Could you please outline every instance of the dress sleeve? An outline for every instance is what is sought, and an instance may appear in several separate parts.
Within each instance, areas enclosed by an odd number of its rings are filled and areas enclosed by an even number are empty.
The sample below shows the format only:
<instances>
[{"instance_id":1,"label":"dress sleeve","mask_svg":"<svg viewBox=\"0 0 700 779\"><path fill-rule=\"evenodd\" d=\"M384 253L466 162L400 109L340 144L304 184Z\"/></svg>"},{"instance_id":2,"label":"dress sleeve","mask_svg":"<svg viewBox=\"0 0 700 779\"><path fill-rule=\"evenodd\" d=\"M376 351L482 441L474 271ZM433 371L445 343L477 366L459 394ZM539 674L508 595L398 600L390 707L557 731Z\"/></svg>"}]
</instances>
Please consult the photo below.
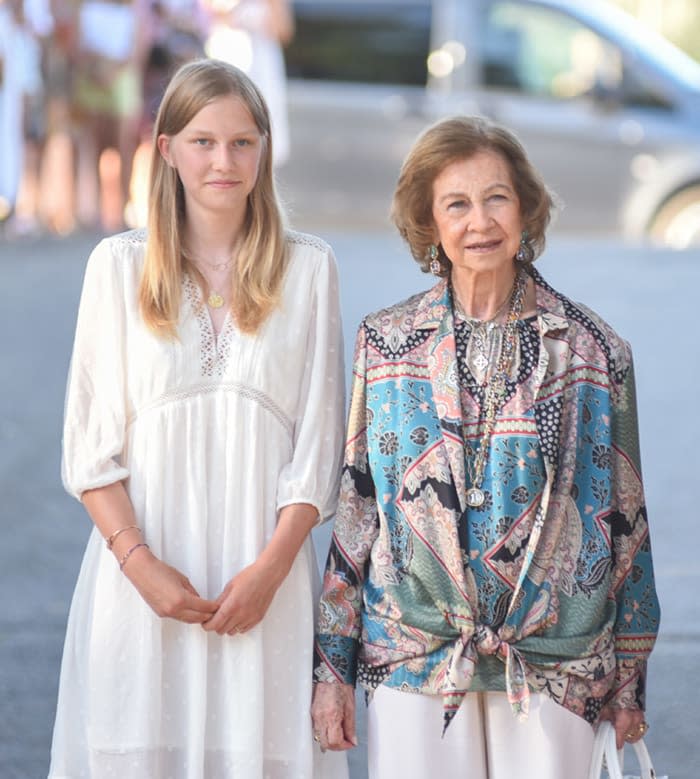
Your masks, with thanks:
<instances>
[{"instance_id":1,"label":"dress sleeve","mask_svg":"<svg viewBox=\"0 0 700 779\"><path fill-rule=\"evenodd\" d=\"M342 457L345 405L345 390L342 329L339 300L337 267L332 252L328 249L328 255L320 265L314 280L312 310L305 353L306 363L302 381L294 427L294 449L291 461L284 467L279 477L277 493L277 510L294 503L306 503L315 506L322 521L330 518L335 512Z\"/></svg>"},{"instance_id":2,"label":"dress sleeve","mask_svg":"<svg viewBox=\"0 0 700 779\"><path fill-rule=\"evenodd\" d=\"M644 709L647 660L655 642L659 626L660 612L654 579L649 531L641 475L635 384L631 353L627 347L629 366L614 398L612 426L613 445L612 450L613 465L611 537L613 571L612 588L617 607L615 630L616 674L611 703L622 708Z\"/></svg>"},{"instance_id":3,"label":"dress sleeve","mask_svg":"<svg viewBox=\"0 0 700 779\"><path fill-rule=\"evenodd\" d=\"M66 394L63 437L62 478L66 490L79 499L86 490L102 487L125 479L130 474L120 461L124 442L126 419L125 323L124 286L120 263L113 255L112 244L105 239L96 247L89 258L84 279Z\"/></svg>"},{"instance_id":4,"label":"dress sleeve","mask_svg":"<svg viewBox=\"0 0 700 779\"><path fill-rule=\"evenodd\" d=\"M324 577L314 655L316 681L355 684L362 625L362 592L372 547L378 534L378 513L375 488L368 459L366 369L366 344L364 324L360 329L356 344L353 371L353 381L348 424L347 438L338 509Z\"/></svg>"}]
</instances>

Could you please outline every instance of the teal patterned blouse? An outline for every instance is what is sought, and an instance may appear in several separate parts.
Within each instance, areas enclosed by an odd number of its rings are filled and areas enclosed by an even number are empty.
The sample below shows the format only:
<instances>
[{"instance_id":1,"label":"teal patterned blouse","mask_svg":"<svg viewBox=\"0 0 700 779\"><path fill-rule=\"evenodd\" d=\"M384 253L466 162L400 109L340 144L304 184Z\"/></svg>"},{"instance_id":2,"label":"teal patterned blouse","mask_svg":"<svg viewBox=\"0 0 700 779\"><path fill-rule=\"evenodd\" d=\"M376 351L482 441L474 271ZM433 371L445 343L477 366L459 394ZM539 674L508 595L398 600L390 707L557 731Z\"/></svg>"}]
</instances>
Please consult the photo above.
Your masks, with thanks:
<instances>
[{"instance_id":1,"label":"teal patterned blouse","mask_svg":"<svg viewBox=\"0 0 700 779\"><path fill-rule=\"evenodd\" d=\"M442 695L447 725L469 689L506 690L516 715L527 716L530 691L542 692L593 724L605 704L644 709L646 663L658 630L659 617L640 467L632 359L629 347L597 314L557 293L532 269L536 289L537 315L518 323L518 354L491 440L484 482L486 501L479 509L467 508L468 461L478 444L484 380L475 356L475 324L453 313L448 285L443 281L427 292L365 318L358 332L341 496L324 581L316 643L316 680L360 684L370 692L380 683L407 691Z\"/></svg>"}]
</instances>

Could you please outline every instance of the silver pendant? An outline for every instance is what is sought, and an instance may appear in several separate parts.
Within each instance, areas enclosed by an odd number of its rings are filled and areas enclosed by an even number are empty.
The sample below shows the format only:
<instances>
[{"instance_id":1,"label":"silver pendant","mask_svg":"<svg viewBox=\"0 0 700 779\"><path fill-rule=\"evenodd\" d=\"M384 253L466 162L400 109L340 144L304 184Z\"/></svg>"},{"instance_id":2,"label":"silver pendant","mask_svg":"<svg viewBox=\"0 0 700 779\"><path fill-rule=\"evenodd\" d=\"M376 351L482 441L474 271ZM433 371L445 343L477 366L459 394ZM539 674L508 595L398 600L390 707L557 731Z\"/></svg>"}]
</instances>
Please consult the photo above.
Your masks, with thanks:
<instances>
[{"instance_id":1,"label":"silver pendant","mask_svg":"<svg viewBox=\"0 0 700 779\"><path fill-rule=\"evenodd\" d=\"M474 508L481 506L485 500L485 495L484 491L477 487L472 487L467 490L466 498L468 506Z\"/></svg>"}]
</instances>

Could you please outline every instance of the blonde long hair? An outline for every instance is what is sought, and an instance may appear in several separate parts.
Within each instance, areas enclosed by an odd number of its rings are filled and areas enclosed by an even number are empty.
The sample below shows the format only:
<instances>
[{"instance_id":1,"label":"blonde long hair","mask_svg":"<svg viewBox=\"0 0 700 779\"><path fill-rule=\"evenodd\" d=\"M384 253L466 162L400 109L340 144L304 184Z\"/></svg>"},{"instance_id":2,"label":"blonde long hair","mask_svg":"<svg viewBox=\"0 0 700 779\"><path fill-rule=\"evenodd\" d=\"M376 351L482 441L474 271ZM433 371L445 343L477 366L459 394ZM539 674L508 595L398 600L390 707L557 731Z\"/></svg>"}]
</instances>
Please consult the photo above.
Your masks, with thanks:
<instances>
[{"instance_id":1,"label":"blonde long hair","mask_svg":"<svg viewBox=\"0 0 700 779\"><path fill-rule=\"evenodd\" d=\"M232 313L240 330L247 333L255 333L278 303L287 260L283 214L276 194L272 170L272 151L269 113L261 94L250 79L239 69L222 61L207 59L187 63L176 72L165 91L157 116L153 133L149 195L148 235L145 261L139 289L139 307L147 327L162 338L176 338L186 260L183 253L183 234L185 219L185 200L183 187L177 172L166 163L158 149L158 137L162 134L173 136L180 132L202 108L218 98L231 95L240 99L248 108L261 135L263 147L256 184L249 196L247 212L244 224L245 235L233 274ZM201 284L203 279L192 269Z\"/></svg>"}]
</instances>

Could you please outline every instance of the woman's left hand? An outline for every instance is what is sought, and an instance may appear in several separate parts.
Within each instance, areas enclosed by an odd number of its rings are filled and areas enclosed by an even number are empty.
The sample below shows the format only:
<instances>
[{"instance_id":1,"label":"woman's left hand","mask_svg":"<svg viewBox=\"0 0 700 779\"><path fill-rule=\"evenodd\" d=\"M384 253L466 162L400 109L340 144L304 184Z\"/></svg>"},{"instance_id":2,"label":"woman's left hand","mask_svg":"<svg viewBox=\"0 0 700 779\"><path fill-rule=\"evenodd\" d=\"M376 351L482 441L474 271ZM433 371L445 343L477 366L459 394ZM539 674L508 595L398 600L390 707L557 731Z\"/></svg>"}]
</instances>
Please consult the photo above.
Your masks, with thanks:
<instances>
[{"instance_id":1,"label":"woman's left hand","mask_svg":"<svg viewBox=\"0 0 700 779\"><path fill-rule=\"evenodd\" d=\"M216 601L219 607L214 616L202 625L205 630L215 632L220 635L242 633L251 629L263 619L280 583L258 560L239 572L227 585Z\"/></svg>"},{"instance_id":2,"label":"woman's left hand","mask_svg":"<svg viewBox=\"0 0 700 779\"><path fill-rule=\"evenodd\" d=\"M622 749L625 743L634 743L638 741L643 737L647 730L648 726L645 720L645 715L644 711L637 709L627 709L610 706L606 706L601 713L600 720L610 720L615 728L616 736L616 742L618 750Z\"/></svg>"}]
</instances>

